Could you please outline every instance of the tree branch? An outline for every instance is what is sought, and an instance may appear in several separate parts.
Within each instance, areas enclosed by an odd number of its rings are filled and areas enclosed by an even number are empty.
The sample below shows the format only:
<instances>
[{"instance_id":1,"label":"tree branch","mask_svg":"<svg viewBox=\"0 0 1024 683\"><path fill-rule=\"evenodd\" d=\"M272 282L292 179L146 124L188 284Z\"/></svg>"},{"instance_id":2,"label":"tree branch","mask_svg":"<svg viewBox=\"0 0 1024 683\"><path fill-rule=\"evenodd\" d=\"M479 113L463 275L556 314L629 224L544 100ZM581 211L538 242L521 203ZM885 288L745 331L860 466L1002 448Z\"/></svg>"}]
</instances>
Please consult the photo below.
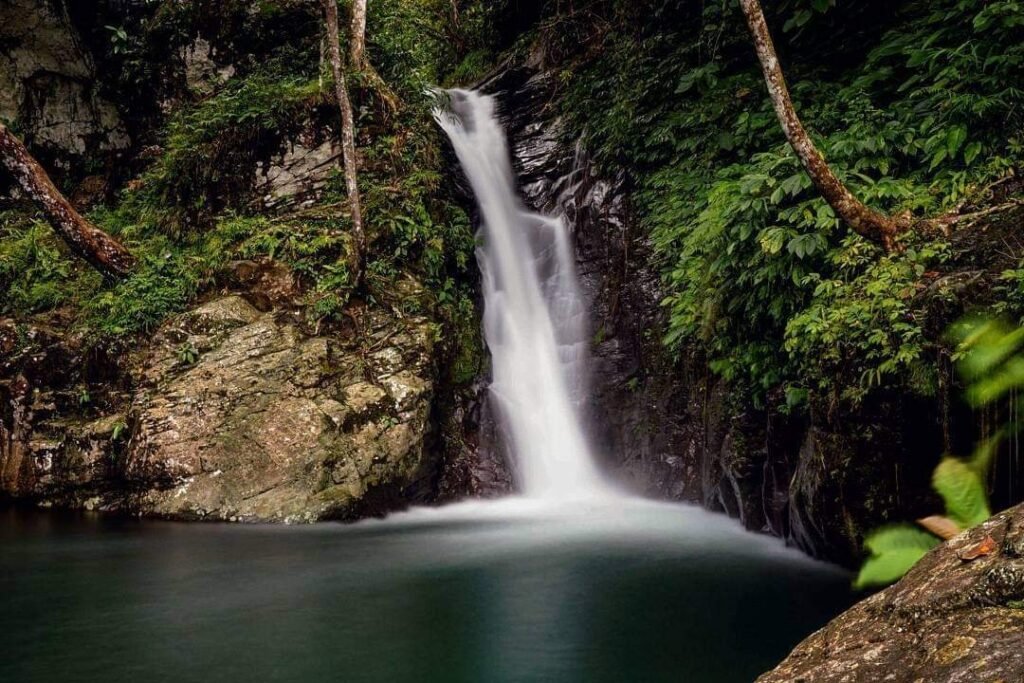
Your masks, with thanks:
<instances>
[{"instance_id":1,"label":"tree branch","mask_svg":"<svg viewBox=\"0 0 1024 683\"><path fill-rule=\"evenodd\" d=\"M117 279L125 277L135 264L135 259L125 247L80 215L55 186L44 169L31 155L22 142L0 122L0 162L10 173L19 186L41 209L52 227L74 252L88 262L108 279Z\"/></svg>"}]
</instances>

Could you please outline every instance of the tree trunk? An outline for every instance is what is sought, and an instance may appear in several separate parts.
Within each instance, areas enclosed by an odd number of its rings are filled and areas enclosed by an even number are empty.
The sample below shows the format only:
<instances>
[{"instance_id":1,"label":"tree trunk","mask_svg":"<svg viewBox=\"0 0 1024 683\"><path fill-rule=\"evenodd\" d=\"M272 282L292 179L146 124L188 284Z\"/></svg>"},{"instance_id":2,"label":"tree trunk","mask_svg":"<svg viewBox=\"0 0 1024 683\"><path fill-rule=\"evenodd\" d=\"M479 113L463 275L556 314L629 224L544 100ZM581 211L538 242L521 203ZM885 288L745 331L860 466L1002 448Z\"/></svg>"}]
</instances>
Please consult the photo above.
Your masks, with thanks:
<instances>
[{"instance_id":1,"label":"tree trunk","mask_svg":"<svg viewBox=\"0 0 1024 683\"><path fill-rule=\"evenodd\" d=\"M892 251L895 245L894 240L900 229L899 224L891 218L872 210L855 197L835 175L809 137L794 109L788 90L760 4L758 0L740 0L763 72L769 93L776 113L787 138L806 171L819 191L841 220L857 233L868 239L880 244L888 251Z\"/></svg>"},{"instance_id":2,"label":"tree trunk","mask_svg":"<svg viewBox=\"0 0 1024 683\"><path fill-rule=\"evenodd\" d=\"M366 80L367 84L373 89L391 114L397 112L400 107L398 98L372 65L367 57L366 46L367 0L353 0L350 27L350 42L349 61L352 68L358 70Z\"/></svg>"},{"instance_id":3,"label":"tree trunk","mask_svg":"<svg viewBox=\"0 0 1024 683\"><path fill-rule=\"evenodd\" d=\"M19 139L0 122L0 161L27 196L37 203L53 228L75 253L84 259L109 279L121 278L127 275L135 263L134 257L118 242L83 218L57 189L45 171L31 155Z\"/></svg>"},{"instance_id":4,"label":"tree trunk","mask_svg":"<svg viewBox=\"0 0 1024 683\"><path fill-rule=\"evenodd\" d=\"M357 68L361 68L366 62L365 40L367 17L367 0L353 0L352 4L350 28L350 63Z\"/></svg>"},{"instance_id":5,"label":"tree trunk","mask_svg":"<svg viewBox=\"0 0 1024 683\"><path fill-rule=\"evenodd\" d=\"M339 41L338 13L336 0L323 0L325 10L327 30L327 39L336 95L341 113L341 131L343 166L355 241L355 250L350 259L349 267L352 272L353 287L359 286L366 255L366 243L357 178L357 163L355 147L354 120L352 105L348 95L345 77L342 67L342 59Z\"/></svg>"}]
</instances>

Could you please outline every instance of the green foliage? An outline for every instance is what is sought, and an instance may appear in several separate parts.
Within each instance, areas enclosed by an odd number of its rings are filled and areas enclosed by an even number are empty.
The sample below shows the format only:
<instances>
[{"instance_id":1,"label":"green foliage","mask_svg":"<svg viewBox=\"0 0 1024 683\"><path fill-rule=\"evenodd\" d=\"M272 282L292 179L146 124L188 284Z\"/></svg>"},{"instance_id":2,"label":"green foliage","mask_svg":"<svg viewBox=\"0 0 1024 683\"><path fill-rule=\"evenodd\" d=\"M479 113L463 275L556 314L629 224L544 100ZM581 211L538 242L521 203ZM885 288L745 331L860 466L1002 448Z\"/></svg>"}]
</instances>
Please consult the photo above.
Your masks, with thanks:
<instances>
[{"instance_id":1,"label":"green foliage","mask_svg":"<svg viewBox=\"0 0 1024 683\"><path fill-rule=\"evenodd\" d=\"M888 526L875 531L866 538L865 545L870 554L861 569L854 583L855 587L859 589L890 584L902 577L930 550L939 544L940 540L931 534L908 524Z\"/></svg>"},{"instance_id":2,"label":"green foliage","mask_svg":"<svg viewBox=\"0 0 1024 683\"><path fill-rule=\"evenodd\" d=\"M869 554L854 583L857 589L887 585L899 579L930 550L940 543L940 538L910 524L900 524L882 528L871 533L865 538L865 547ZM945 519L961 530L967 529L982 523L991 516L984 479L988 471L987 460L976 458L968 461L946 456L934 471L932 482L933 487L943 500L945 508Z\"/></svg>"},{"instance_id":3,"label":"green foliage","mask_svg":"<svg viewBox=\"0 0 1024 683\"><path fill-rule=\"evenodd\" d=\"M934 472L932 482L933 487L943 500L948 518L955 522L962 528L969 528L987 520L991 515L988 504L985 486L982 478L986 472L980 472L964 461L954 458L944 458Z\"/></svg>"},{"instance_id":4,"label":"green foliage","mask_svg":"<svg viewBox=\"0 0 1024 683\"><path fill-rule=\"evenodd\" d=\"M785 332L785 349L795 362L795 369L806 385L822 393L838 393L839 397L854 402L862 400L871 389L901 378L914 390L922 394L931 393L934 380L931 366L925 362L925 337L917 321L921 316L915 309L919 281L924 272L940 264L947 258L948 250L944 243L927 244L880 258L875 249L856 237L848 237L829 255L832 277L824 280L820 274L807 275L800 284L814 287L810 304L788 321Z\"/></svg>"},{"instance_id":5,"label":"green foliage","mask_svg":"<svg viewBox=\"0 0 1024 683\"><path fill-rule=\"evenodd\" d=\"M316 69L322 23L319 5L272 1L255 4L241 0L219 3L161 3L129 13L111 33L116 43L106 65L123 69L121 80L135 115L135 90L156 87L162 63L201 33L237 66L236 76L221 88L173 111L156 135L160 145L148 151L149 165L112 206L93 210L89 219L124 242L139 259L135 271L121 283L107 284L71 255L50 229L19 210L0 214L0 285L10 292L0 310L19 316L63 306L90 340L99 341L147 333L188 306L221 275L228 260L267 257L288 264L305 290L306 314L313 323L340 319L354 291L349 265L352 246L344 183L340 173L330 179L321 200L281 214L253 215L252 188L258 165L280 152L283 141L313 127L334 126L338 116L328 83L321 84ZM404 102L397 116L384 115L374 94L355 73L350 84L358 115L361 190L369 242L368 275L358 297L408 313L432 315L455 333L440 335L458 361L456 374L463 380L480 361L468 270L475 245L470 222L443 176L442 137L433 121L427 87L440 82L467 54L481 69L486 59L488 2L462 2L459 29L450 23L448 0L383 0L370 4L368 33L371 62Z\"/></svg>"},{"instance_id":6,"label":"green foliage","mask_svg":"<svg viewBox=\"0 0 1024 683\"><path fill-rule=\"evenodd\" d=\"M1024 266L1004 271L1000 277L1000 281L996 287L999 299L994 306L995 312L1001 315L1014 317L1017 323L1024 323Z\"/></svg>"},{"instance_id":7,"label":"green foliage","mask_svg":"<svg viewBox=\"0 0 1024 683\"><path fill-rule=\"evenodd\" d=\"M966 396L973 405L980 408L1007 399L1010 393L1024 386L1024 374L1019 371L1024 365L1024 328L1014 328L1001 321L982 318L966 318L950 328L950 336L957 344L956 358L959 372L967 384ZM991 516L986 481L993 456L1001 441L1013 433L1012 428L1020 424L1015 401L1011 406L1011 417L1007 425L997 430L995 434L979 443L973 456L968 460L945 456L933 472L932 485L944 503L945 518L959 529L967 529L982 523ZM865 545L870 554L855 583L859 587L886 585L898 579L939 540L909 525L901 525L874 532L867 537ZM931 546L926 545L924 538L930 539Z\"/></svg>"},{"instance_id":8,"label":"green foliage","mask_svg":"<svg viewBox=\"0 0 1024 683\"><path fill-rule=\"evenodd\" d=\"M622 5L596 57L567 73L565 112L573 135L584 134L599 163L628 170L637 189L636 207L663 263L670 316L666 344L680 351L696 347L707 353L712 369L762 399L781 386L857 402L879 387L900 387L927 393L934 383L923 365L923 333L914 303L923 274L949 258L945 244L908 244L905 251L883 258L879 249L848 233L816 191L784 139L755 64L738 55L750 55L744 20L731 6L709 3L701 9L672 2L644 8ZM819 31L830 39L808 51L798 42L785 51L784 65L796 107L834 171L860 199L882 212L921 217L938 214L977 195L983 186L1019 164L1024 94L1018 83L1024 59L1024 12L1015 0L986 3L952 0L904 2L881 26L871 26L867 43L855 33L858 22L880 21L878 13L822 2L795 0L780 7L785 28L803 40ZM848 34L856 41L856 49L842 53ZM786 31L774 31L785 49Z\"/></svg>"},{"instance_id":9,"label":"green foliage","mask_svg":"<svg viewBox=\"0 0 1024 683\"><path fill-rule=\"evenodd\" d=\"M1014 328L999 319L969 318L958 324L952 331L951 335L958 343L956 358L961 372L970 383L966 396L973 406L980 407L1005 397L1008 393L1024 385L1024 356L1021 352L1024 341L1024 328Z\"/></svg>"},{"instance_id":10,"label":"green foliage","mask_svg":"<svg viewBox=\"0 0 1024 683\"><path fill-rule=\"evenodd\" d=\"M193 344L186 342L177 348L177 355L179 363L183 365L192 365L196 363L199 357L199 352Z\"/></svg>"},{"instance_id":11,"label":"green foliage","mask_svg":"<svg viewBox=\"0 0 1024 683\"><path fill-rule=\"evenodd\" d=\"M480 80L494 67L494 54L488 49L477 49L467 54L452 71L446 80L451 84L464 86Z\"/></svg>"},{"instance_id":12,"label":"green foliage","mask_svg":"<svg viewBox=\"0 0 1024 683\"><path fill-rule=\"evenodd\" d=\"M449 366L449 382L456 387L471 383L480 375L488 360L481 336L480 327L473 302L469 297L463 294L453 303L445 308L448 316L448 323L453 332L452 337L446 340L453 356Z\"/></svg>"},{"instance_id":13,"label":"green foliage","mask_svg":"<svg viewBox=\"0 0 1024 683\"><path fill-rule=\"evenodd\" d=\"M457 19L452 13L452 0L379 0L369 5L368 34L371 44L371 60L386 81L406 100L422 99L425 89L445 83L464 84L485 72L494 56L493 50L496 40L493 21L496 13L504 3L485 0L460 0Z\"/></svg>"},{"instance_id":14,"label":"green foliage","mask_svg":"<svg viewBox=\"0 0 1024 683\"><path fill-rule=\"evenodd\" d=\"M325 100L325 95L317 81L301 77L267 75L261 72L231 84L221 92L172 118L167 128L163 154L142 179L142 187L136 196L129 196L127 201L136 208L139 222L155 225L170 236L181 237L204 227L210 215L228 208L245 197L253 179L258 160L274 151L284 135L294 131L304 118L300 116Z\"/></svg>"},{"instance_id":15,"label":"green foliage","mask_svg":"<svg viewBox=\"0 0 1024 683\"><path fill-rule=\"evenodd\" d=\"M0 290L7 292L0 304L0 313L9 314L19 311L34 312L56 307L72 298L73 293L65 284L73 268L58 248L58 241L51 228L43 222L14 211L0 212Z\"/></svg>"},{"instance_id":16,"label":"green foliage","mask_svg":"<svg viewBox=\"0 0 1024 683\"><path fill-rule=\"evenodd\" d=\"M212 250L204 251L204 245L182 250L167 247L163 250L153 248L157 244L151 244L150 249L143 253L136 268L128 278L110 287L98 291L83 304L83 322L92 336L114 338L152 331L171 314L183 311L205 284L211 281L214 271L227 254Z\"/></svg>"},{"instance_id":17,"label":"green foliage","mask_svg":"<svg viewBox=\"0 0 1024 683\"><path fill-rule=\"evenodd\" d=\"M123 421L118 421L113 427L111 434L111 442L119 442L128 430L128 425Z\"/></svg>"}]
</instances>

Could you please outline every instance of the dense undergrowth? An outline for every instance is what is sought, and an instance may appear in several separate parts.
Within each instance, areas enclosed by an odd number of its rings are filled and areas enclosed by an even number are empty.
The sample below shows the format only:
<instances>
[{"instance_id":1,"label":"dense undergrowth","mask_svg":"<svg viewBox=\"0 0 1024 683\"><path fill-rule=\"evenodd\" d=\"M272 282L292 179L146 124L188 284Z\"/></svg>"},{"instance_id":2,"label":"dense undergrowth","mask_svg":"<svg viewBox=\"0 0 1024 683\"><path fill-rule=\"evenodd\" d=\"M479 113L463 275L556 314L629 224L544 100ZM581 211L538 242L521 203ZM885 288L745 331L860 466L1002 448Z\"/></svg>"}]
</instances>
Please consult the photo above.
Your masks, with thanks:
<instances>
[{"instance_id":1,"label":"dense undergrowth","mask_svg":"<svg viewBox=\"0 0 1024 683\"><path fill-rule=\"evenodd\" d=\"M305 285L305 313L314 326L339 320L352 298L401 310L431 314L452 332L446 338L470 341L454 353L471 365L477 330L473 327L472 280L467 271L474 244L470 222L450 183L444 183L440 134L432 120L429 87L479 71L487 61L488 12L483 3L469 3L453 27L447 0L383 0L371 3L368 31L370 57L377 70L402 101L401 111L392 115L358 73L349 83L356 103L361 190L370 244L366 278L357 291L346 266L351 235L342 178L336 173L315 201L267 211L256 191L261 170L303 135L318 144L337 133L338 114L327 72L320 59L322 24L317 3L259 2L254 12L247 3L149 3L150 9L114 28L101 63L118 73L109 87L126 93L122 99L140 140L132 173L114 199L90 210L89 219L124 242L140 259L134 274L113 286L70 256L32 208L18 203L0 211L0 289L10 292L0 304L0 313L22 317L59 308L69 312L86 340L107 341L147 333L221 281L226 265L233 259L268 257L287 263ZM202 93L174 88L173 68L182 48L199 37L216 47L215 57L231 65L230 78ZM141 102L147 94L173 105L166 117ZM151 130L138 117L149 110Z\"/></svg>"},{"instance_id":2,"label":"dense undergrowth","mask_svg":"<svg viewBox=\"0 0 1024 683\"><path fill-rule=\"evenodd\" d=\"M734 3L592 3L591 10L557 14L542 28L565 52L563 108L576 133L585 135L599 163L629 172L637 210L664 268L670 318L665 342L678 351L702 348L715 372L750 391L756 401L790 409L814 396L855 405L880 386L929 393L937 383L925 327L926 283L954 257L949 241L912 233L904 235L899 252L889 255L845 229L818 194L785 141L761 79L742 16ZM869 205L885 212L924 218L997 204L998 187L1019 170L1024 154L1024 4L1014 0L862 3L798 0L771 7L769 20L799 113L836 173ZM1020 315L1019 270L1012 270L995 298L1005 313Z\"/></svg>"}]
</instances>

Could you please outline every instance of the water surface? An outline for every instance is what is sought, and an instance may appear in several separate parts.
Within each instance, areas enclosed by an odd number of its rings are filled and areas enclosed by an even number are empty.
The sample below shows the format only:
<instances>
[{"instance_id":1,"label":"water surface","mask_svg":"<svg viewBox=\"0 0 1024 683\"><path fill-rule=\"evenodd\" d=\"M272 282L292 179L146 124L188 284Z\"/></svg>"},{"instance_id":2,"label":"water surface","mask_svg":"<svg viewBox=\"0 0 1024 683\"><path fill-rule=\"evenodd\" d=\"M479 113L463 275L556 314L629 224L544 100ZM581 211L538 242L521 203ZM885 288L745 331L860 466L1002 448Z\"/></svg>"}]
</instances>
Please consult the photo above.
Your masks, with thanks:
<instances>
[{"instance_id":1,"label":"water surface","mask_svg":"<svg viewBox=\"0 0 1024 683\"><path fill-rule=\"evenodd\" d=\"M152 522L91 515L0 511L0 682L230 681L465 682L636 682L713 683L747 682L779 661L793 646L848 602L848 576L786 549L775 540L742 532L734 522L690 507L634 501L553 504L512 499L401 514L383 521L292 527Z\"/></svg>"}]
</instances>

